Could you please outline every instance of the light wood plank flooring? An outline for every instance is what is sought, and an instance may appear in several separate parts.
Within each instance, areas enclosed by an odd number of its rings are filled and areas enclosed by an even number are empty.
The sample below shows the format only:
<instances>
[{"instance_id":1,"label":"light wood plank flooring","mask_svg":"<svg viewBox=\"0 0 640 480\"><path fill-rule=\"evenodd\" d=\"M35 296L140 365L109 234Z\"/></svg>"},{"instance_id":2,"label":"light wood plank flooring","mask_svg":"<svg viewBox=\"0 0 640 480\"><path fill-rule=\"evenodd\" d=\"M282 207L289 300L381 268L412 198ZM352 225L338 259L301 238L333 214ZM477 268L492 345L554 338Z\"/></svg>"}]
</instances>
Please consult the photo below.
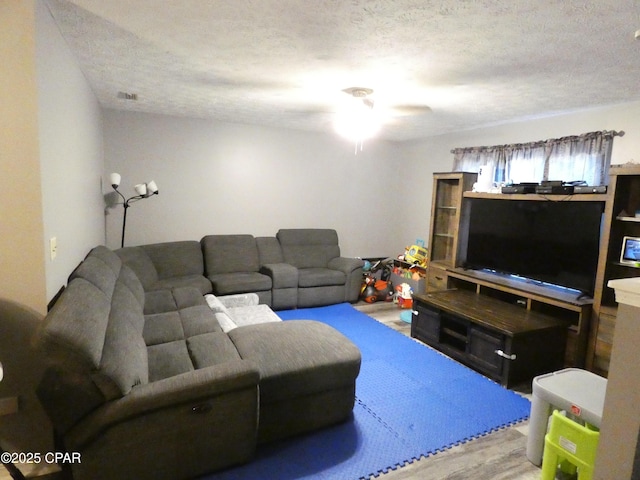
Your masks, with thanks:
<instances>
[{"instance_id":1,"label":"light wood plank flooring","mask_svg":"<svg viewBox=\"0 0 640 480\"><path fill-rule=\"evenodd\" d=\"M518 425L506 428L421 460L373 478L381 480L536 480L540 478L540 469L529 462L525 456L528 422L523 422ZM372 304L360 302L354 306L359 310L405 335L410 336L410 324L401 321L399 316L401 311L398 306L391 303L379 302ZM513 388L517 392L530 399L531 385L527 384Z\"/></svg>"}]
</instances>

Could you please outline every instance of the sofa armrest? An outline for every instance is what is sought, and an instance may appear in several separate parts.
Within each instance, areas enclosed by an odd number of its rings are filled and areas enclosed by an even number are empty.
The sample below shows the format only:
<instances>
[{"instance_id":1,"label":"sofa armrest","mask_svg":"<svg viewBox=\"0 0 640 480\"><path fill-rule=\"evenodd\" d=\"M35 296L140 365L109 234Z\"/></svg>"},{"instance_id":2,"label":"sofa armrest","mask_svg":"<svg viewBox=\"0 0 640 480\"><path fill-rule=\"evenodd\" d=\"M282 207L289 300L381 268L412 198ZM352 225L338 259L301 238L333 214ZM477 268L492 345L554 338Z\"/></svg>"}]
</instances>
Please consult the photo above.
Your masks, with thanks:
<instances>
[{"instance_id":1,"label":"sofa armrest","mask_svg":"<svg viewBox=\"0 0 640 480\"><path fill-rule=\"evenodd\" d=\"M295 266L285 263L273 263L269 264L266 264L261 267L260 272L271 277L274 289L287 288L293 288L298 286L298 270Z\"/></svg>"},{"instance_id":2,"label":"sofa armrest","mask_svg":"<svg viewBox=\"0 0 640 480\"><path fill-rule=\"evenodd\" d=\"M354 303L358 300L362 283L363 270L364 262L359 258L335 257L329 261L328 266L330 268L341 271L346 274L345 291L344 301Z\"/></svg>"},{"instance_id":3,"label":"sofa armrest","mask_svg":"<svg viewBox=\"0 0 640 480\"><path fill-rule=\"evenodd\" d=\"M337 257L330 260L328 264L328 268L336 270L340 270L348 276L353 272L363 267L364 263L360 258Z\"/></svg>"},{"instance_id":4,"label":"sofa armrest","mask_svg":"<svg viewBox=\"0 0 640 480\"><path fill-rule=\"evenodd\" d=\"M239 360L189 372L133 388L129 394L117 400L111 401L88 416L68 433L66 440L68 448L81 448L107 429L135 418L154 413L160 410L180 406L192 409L203 408L216 408L216 399L220 398L223 405L227 403L223 398L238 392L255 390L256 400L258 395L259 371L253 361Z\"/></svg>"}]
</instances>

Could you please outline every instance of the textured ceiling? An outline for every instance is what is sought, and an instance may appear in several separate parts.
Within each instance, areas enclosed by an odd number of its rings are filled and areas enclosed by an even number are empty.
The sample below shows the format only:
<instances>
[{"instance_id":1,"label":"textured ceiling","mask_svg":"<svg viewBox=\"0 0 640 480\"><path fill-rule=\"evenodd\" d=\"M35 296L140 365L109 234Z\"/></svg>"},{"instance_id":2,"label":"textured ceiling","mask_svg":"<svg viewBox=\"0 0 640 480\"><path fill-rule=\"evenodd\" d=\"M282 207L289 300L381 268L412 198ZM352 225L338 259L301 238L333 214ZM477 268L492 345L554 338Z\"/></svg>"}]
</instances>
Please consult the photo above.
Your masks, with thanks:
<instances>
[{"instance_id":1,"label":"textured ceiling","mask_svg":"<svg viewBox=\"0 0 640 480\"><path fill-rule=\"evenodd\" d=\"M333 112L345 101L353 101L341 90L355 86L373 88L374 110L388 119L380 134L385 139L399 141L541 117L588 108L640 100L640 41L633 38L640 25L640 0L162 0L47 0L48 7L103 107L308 130L330 131ZM137 102L118 98L118 92L137 93Z\"/></svg>"}]
</instances>

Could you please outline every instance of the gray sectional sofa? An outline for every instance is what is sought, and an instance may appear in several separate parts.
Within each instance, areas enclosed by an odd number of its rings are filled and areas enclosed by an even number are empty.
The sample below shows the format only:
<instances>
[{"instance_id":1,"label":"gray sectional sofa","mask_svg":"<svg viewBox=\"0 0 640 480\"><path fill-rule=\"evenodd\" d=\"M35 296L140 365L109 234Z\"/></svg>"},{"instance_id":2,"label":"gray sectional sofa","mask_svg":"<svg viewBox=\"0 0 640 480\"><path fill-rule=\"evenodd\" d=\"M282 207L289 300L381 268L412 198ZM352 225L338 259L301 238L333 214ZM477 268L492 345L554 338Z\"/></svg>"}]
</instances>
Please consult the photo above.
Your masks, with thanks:
<instances>
[{"instance_id":1,"label":"gray sectional sofa","mask_svg":"<svg viewBox=\"0 0 640 480\"><path fill-rule=\"evenodd\" d=\"M138 275L146 291L154 291L179 286L192 286L198 288L203 294L212 293L219 296L243 293L256 293L261 302L276 310L319 306L345 302L353 303L358 300L362 278L363 260L355 258L341 257L337 232L331 229L280 229L274 237L256 237L247 234L231 235L207 235L199 241L170 242L122 248L115 253Z\"/></svg>"},{"instance_id":2,"label":"gray sectional sofa","mask_svg":"<svg viewBox=\"0 0 640 480\"><path fill-rule=\"evenodd\" d=\"M360 367L360 350L344 336L325 324L308 320L270 321L225 329L220 325L235 315L238 305L225 305L211 294L206 297L207 283L219 281L232 292L235 279L224 282L224 277L206 276L199 242L181 242L170 245L138 247L144 254L129 248L115 253L105 247L95 247L71 275L67 287L45 319L35 342L50 364L38 388L38 396L54 426L59 445L69 452L80 452L82 461L71 466L74 479L186 479L250 460L258 444L289 437L340 422L350 417L355 397L355 383ZM234 299L254 297L253 307L270 308L256 303L261 292L277 293L272 284L270 289L228 297ZM293 271L277 262L266 269ZM176 258L165 258L166 249L180 253ZM335 288L329 293L339 299Z\"/></svg>"}]
</instances>

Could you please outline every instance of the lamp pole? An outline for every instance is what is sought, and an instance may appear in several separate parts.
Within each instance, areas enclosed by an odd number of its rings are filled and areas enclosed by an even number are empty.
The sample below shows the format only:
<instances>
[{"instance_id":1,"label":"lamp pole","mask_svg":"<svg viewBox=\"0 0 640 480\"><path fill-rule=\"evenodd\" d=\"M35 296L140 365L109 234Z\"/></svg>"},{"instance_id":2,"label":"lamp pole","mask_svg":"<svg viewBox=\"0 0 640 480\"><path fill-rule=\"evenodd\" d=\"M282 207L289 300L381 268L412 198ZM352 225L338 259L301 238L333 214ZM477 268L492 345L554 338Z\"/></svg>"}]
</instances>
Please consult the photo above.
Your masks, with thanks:
<instances>
[{"instance_id":1,"label":"lamp pole","mask_svg":"<svg viewBox=\"0 0 640 480\"><path fill-rule=\"evenodd\" d=\"M121 248L125 247L124 246L127 213L127 211L131 203L150 197L159 193L157 185L153 180L148 183L135 185L135 189L138 194L127 199L118 189L120 182L120 175L116 173L111 173L111 185L115 192L122 198L124 210L121 241Z\"/></svg>"}]
</instances>

